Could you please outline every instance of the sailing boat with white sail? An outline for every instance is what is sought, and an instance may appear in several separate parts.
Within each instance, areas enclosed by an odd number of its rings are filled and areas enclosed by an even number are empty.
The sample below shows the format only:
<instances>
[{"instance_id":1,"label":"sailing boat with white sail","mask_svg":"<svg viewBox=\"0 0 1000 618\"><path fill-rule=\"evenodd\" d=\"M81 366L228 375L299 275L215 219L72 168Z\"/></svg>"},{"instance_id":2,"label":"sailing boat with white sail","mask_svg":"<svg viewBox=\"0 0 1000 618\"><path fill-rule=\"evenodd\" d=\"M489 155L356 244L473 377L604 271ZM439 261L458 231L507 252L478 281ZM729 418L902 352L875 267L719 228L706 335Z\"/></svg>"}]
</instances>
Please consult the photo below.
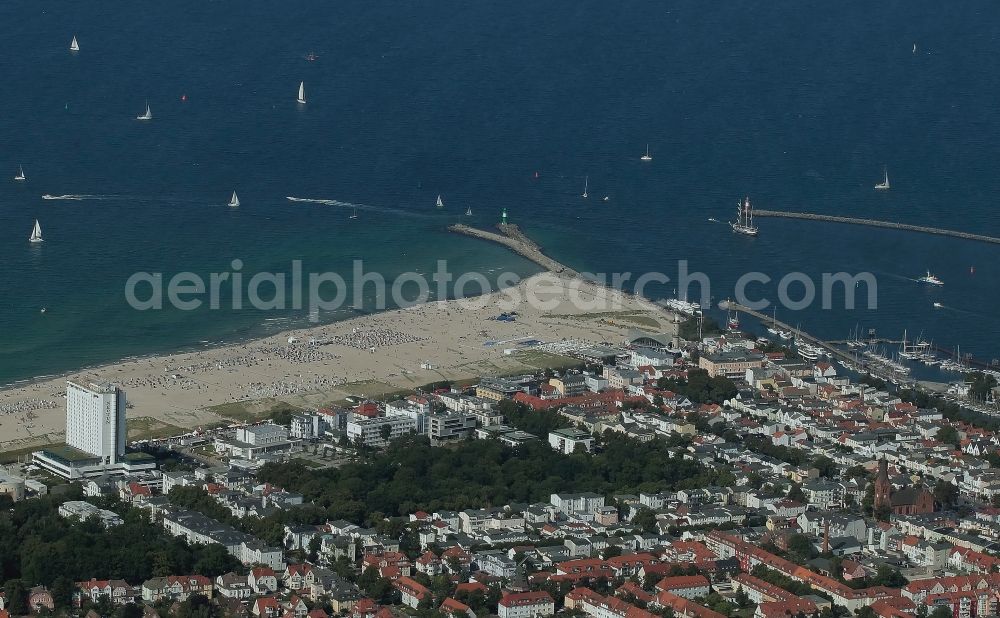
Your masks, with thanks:
<instances>
[{"instance_id":1,"label":"sailing boat with white sail","mask_svg":"<svg viewBox=\"0 0 1000 618\"><path fill-rule=\"evenodd\" d=\"M884 178L883 182L881 182L875 185L875 190L890 190L890 184L887 172L887 168L884 168Z\"/></svg>"},{"instance_id":2,"label":"sailing boat with white sail","mask_svg":"<svg viewBox=\"0 0 1000 618\"><path fill-rule=\"evenodd\" d=\"M304 80L300 84L298 91L297 102L300 104L305 104L306 102L304 95Z\"/></svg>"},{"instance_id":3,"label":"sailing boat with white sail","mask_svg":"<svg viewBox=\"0 0 1000 618\"><path fill-rule=\"evenodd\" d=\"M137 116L136 119L142 121L148 121L153 118L150 107L147 100L146 104L146 108L145 112L141 115Z\"/></svg>"},{"instance_id":4,"label":"sailing boat with white sail","mask_svg":"<svg viewBox=\"0 0 1000 618\"><path fill-rule=\"evenodd\" d=\"M234 189L231 199L228 204L229 207L237 207L240 205L240 201Z\"/></svg>"},{"instance_id":5,"label":"sailing boat with white sail","mask_svg":"<svg viewBox=\"0 0 1000 618\"><path fill-rule=\"evenodd\" d=\"M650 161L653 159L652 158L649 151L649 147L648 142L646 146L646 151L644 155L639 158L643 161Z\"/></svg>"},{"instance_id":6,"label":"sailing boat with white sail","mask_svg":"<svg viewBox=\"0 0 1000 618\"><path fill-rule=\"evenodd\" d=\"M466 212L466 216L472 216L472 211L471 207L472 206L468 207Z\"/></svg>"},{"instance_id":7,"label":"sailing boat with white sail","mask_svg":"<svg viewBox=\"0 0 1000 618\"><path fill-rule=\"evenodd\" d=\"M355 207L352 214L349 218L352 219L357 219L358 217L358 212L356 207Z\"/></svg>"},{"instance_id":8,"label":"sailing boat with white sail","mask_svg":"<svg viewBox=\"0 0 1000 618\"><path fill-rule=\"evenodd\" d=\"M39 222L36 218L30 237L29 235L29 243L38 243L43 242L42 232L40 226Z\"/></svg>"},{"instance_id":9,"label":"sailing boat with white sail","mask_svg":"<svg viewBox=\"0 0 1000 618\"><path fill-rule=\"evenodd\" d=\"M589 176L585 176L585 186L582 195L583 198L588 198L589 178Z\"/></svg>"},{"instance_id":10,"label":"sailing boat with white sail","mask_svg":"<svg viewBox=\"0 0 1000 618\"><path fill-rule=\"evenodd\" d=\"M23 167L19 165L19 170L17 174L14 178L15 181L25 181L26 177L23 170Z\"/></svg>"},{"instance_id":11,"label":"sailing boat with white sail","mask_svg":"<svg viewBox=\"0 0 1000 618\"><path fill-rule=\"evenodd\" d=\"M78 43L77 39L74 34L69 49L73 52L78 52L80 51L80 47Z\"/></svg>"},{"instance_id":12,"label":"sailing boat with white sail","mask_svg":"<svg viewBox=\"0 0 1000 618\"><path fill-rule=\"evenodd\" d=\"M442 209L444 208L444 204L441 196L440 193L437 197L436 204L436 208L438 209Z\"/></svg>"}]
</instances>

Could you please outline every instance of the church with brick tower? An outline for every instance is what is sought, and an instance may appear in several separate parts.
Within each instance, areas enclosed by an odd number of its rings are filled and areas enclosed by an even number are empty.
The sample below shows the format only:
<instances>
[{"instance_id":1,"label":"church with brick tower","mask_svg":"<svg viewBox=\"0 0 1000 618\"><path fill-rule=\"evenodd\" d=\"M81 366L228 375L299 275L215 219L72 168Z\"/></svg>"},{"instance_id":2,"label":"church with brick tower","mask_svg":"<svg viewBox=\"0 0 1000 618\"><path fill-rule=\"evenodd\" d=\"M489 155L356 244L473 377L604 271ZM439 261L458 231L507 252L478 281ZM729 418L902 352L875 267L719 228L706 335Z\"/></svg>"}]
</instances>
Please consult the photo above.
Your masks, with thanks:
<instances>
[{"instance_id":1,"label":"church with brick tower","mask_svg":"<svg viewBox=\"0 0 1000 618\"><path fill-rule=\"evenodd\" d=\"M894 490L888 474L888 462L884 459L879 459L878 472L874 482L874 506L876 511L885 509L895 515L904 515L932 513L935 509L933 494L922 485L913 485Z\"/></svg>"}]
</instances>

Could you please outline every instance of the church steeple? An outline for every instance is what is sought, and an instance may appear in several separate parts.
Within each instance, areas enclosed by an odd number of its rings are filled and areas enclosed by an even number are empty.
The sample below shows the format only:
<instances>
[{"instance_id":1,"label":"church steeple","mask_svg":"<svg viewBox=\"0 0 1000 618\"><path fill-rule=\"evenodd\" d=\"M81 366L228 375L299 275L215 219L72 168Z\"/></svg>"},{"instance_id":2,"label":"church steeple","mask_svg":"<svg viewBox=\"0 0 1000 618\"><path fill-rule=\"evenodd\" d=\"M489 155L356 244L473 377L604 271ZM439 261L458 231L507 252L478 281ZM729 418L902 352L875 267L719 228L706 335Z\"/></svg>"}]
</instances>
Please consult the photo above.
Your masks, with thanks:
<instances>
[{"instance_id":1,"label":"church steeple","mask_svg":"<svg viewBox=\"0 0 1000 618\"><path fill-rule=\"evenodd\" d=\"M892 488L888 473L888 462L883 458L879 460L878 471L874 484L874 506L876 510L884 508L891 508L891 498Z\"/></svg>"},{"instance_id":2,"label":"church steeple","mask_svg":"<svg viewBox=\"0 0 1000 618\"><path fill-rule=\"evenodd\" d=\"M530 591L530 587L528 582L523 564L524 564L524 559L515 567L515 573L506 588L508 591L517 593Z\"/></svg>"}]
</instances>

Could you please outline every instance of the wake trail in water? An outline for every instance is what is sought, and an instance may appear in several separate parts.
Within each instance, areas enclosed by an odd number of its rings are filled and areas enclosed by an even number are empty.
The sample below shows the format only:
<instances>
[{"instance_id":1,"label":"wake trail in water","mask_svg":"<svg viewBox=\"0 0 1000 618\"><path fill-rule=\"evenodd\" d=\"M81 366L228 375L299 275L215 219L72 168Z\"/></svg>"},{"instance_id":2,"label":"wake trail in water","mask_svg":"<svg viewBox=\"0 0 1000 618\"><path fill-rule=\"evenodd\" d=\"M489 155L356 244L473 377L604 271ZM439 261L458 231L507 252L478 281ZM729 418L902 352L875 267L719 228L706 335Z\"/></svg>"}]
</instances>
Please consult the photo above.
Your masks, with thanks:
<instances>
[{"instance_id":1,"label":"wake trail in water","mask_svg":"<svg viewBox=\"0 0 1000 618\"><path fill-rule=\"evenodd\" d=\"M394 214L411 217L428 217L429 215L418 213L396 208L375 206L364 204L347 202L329 199L307 198L303 198L288 196L285 198L291 202L319 204L347 209L355 209L367 211Z\"/></svg>"},{"instance_id":2,"label":"wake trail in water","mask_svg":"<svg viewBox=\"0 0 1000 618\"><path fill-rule=\"evenodd\" d=\"M63 194L59 195L45 194L41 196L43 200L52 201L67 201L72 202L89 201L152 204L162 204L179 205L183 204L194 205L203 205L209 203L205 199L182 196L166 195L136 195L114 194Z\"/></svg>"},{"instance_id":3,"label":"wake trail in water","mask_svg":"<svg viewBox=\"0 0 1000 618\"><path fill-rule=\"evenodd\" d=\"M67 194L59 195L45 194L40 197L45 200L68 201L138 201L146 202L155 201L179 201L169 196L143 196L112 194Z\"/></svg>"},{"instance_id":4,"label":"wake trail in water","mask_svg":"<svg viewBox=\"0 0 1000 618\"><path fill-rule=\"evenodd\" d=\"M898 280L916 283L920 283L919 279L907 276L889 272L883 271L872 271L872 273L878 276L882 276Z\"/></svg>"},{"instance_id":5,"label":"wake trail in water","mask_svg":"<svg viewBox=\"0 0 1000 618\"><path fill-rule=\"evenodd\" d=\"M92 199L101 199L101 196L89 195L78 195L74 194L60 195L43 194L41 197L46 200L67 200L78 201Z\"/></svg>"},{"instance_id":6,"label":"wake trail in water","mask_svg":"<svg viewBox=\"0 0 1000 618\"><path fill-rule=\"evenodd\" d=\"M966 315L986 318L991 317L987 314L963 309L945 305L940 303L936 303L933 308L940 311L944 310Z\"/></svg>"}]
</instances>

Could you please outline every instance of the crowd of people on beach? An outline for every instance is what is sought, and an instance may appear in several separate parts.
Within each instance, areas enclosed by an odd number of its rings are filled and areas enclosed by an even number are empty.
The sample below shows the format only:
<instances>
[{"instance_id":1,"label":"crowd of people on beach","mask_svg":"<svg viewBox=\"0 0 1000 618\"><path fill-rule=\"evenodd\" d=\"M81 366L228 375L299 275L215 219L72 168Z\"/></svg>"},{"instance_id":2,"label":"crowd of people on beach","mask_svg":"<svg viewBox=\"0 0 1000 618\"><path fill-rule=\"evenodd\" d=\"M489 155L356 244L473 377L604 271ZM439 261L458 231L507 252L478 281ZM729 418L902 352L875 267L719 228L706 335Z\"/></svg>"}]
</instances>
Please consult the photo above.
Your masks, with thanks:
<instances>
[{"instance_id":1,"label":"crowd of people on beach","mask_svg":"<svg viewBox=\"0 0 1000 618\"><path fill-rule=\"evenodd\" d=\"M416 342L421 340L422 338L406 333L383 328L361 329L355 328L348 334L332 336L329 343L343 345L363 350L370 350L382 347Z\"/></svg>"},{"instance_id":2,"label":"crowd of people on beach","mask_svg":"<svg viewBox=\"0 0 1000 618\"><path fill-rule=\"evenodd\" d=\"M126 391L132 388L144 388L161 390L171 388L179 388L182 390L200 390L204 387L196 380L176 373L167 375L154 375L128 378L118 382Z\"/></svg>"},{"instance_id":3,"label":"crowd of people on beach","mask_svg":"<svg viewBox=\"0 0 1000 618\"><path fill-rule=\"evenodd\" d=\"M231 393L230 398L234 400L255 400L267 398L275 398L309 392L329 390L343 384L343 380L317 375L307 377L301 377L295 380L279 380L271 383L261 382L253 382L246 385L238 392Z\"/></svg>"},{"instance_id":4,"label":"crowd of people on beach","mask_svg":"<svg viewBox=\"0 0 1000 618\"><path fill-rule=\"evenodd\" d=\"M423 338L385 328L355 329L348 333L336 334L320 339L310 339L308 343L295 341L293 336L288 344L274 342L259 344L246 344L234 349L234 354L219 357L207 352L194 354L191 362L163 368L162 372L122 379L118 382L125 388L202 390L210 388L208 384L201 383L195 376L221 370L236 371L267 365L279 361L296 364L321 363L341 359L340 355L322 350L321 346L332 344L373 351L378 348L420 341ZM230 398L237 400L268 398L334 388L344 383L343 379L317 375L295 379L282 379L271 382L252 382L237 392L230 393Z\"/></svg>"},{"instance_id":5,"label":"crowd of people on beach","mask_svg":"<svg viewBox=\"0 0 1000 618\"><path fill-rule=\"evenodd\" d=\"M34 411L34 410L56 408L60 406L58 402L51 400L35 398L30 398L0 405L0 415L8 415L17 414Z\"/></svg>"},{"instance_id":6,"label":"crowd of people on beach","mask_svg":"<svg viewBox=\"0 0 1000 618\"><path fill-rule=\"evenodd\" d=\"M320 362L332 360L336 360L340 356L319 350L312 345L275 345L271 346L262 346L257 349L262 353L273 358L278 358L289 362L298 364Z\"/></svg>"}]
</instances>

